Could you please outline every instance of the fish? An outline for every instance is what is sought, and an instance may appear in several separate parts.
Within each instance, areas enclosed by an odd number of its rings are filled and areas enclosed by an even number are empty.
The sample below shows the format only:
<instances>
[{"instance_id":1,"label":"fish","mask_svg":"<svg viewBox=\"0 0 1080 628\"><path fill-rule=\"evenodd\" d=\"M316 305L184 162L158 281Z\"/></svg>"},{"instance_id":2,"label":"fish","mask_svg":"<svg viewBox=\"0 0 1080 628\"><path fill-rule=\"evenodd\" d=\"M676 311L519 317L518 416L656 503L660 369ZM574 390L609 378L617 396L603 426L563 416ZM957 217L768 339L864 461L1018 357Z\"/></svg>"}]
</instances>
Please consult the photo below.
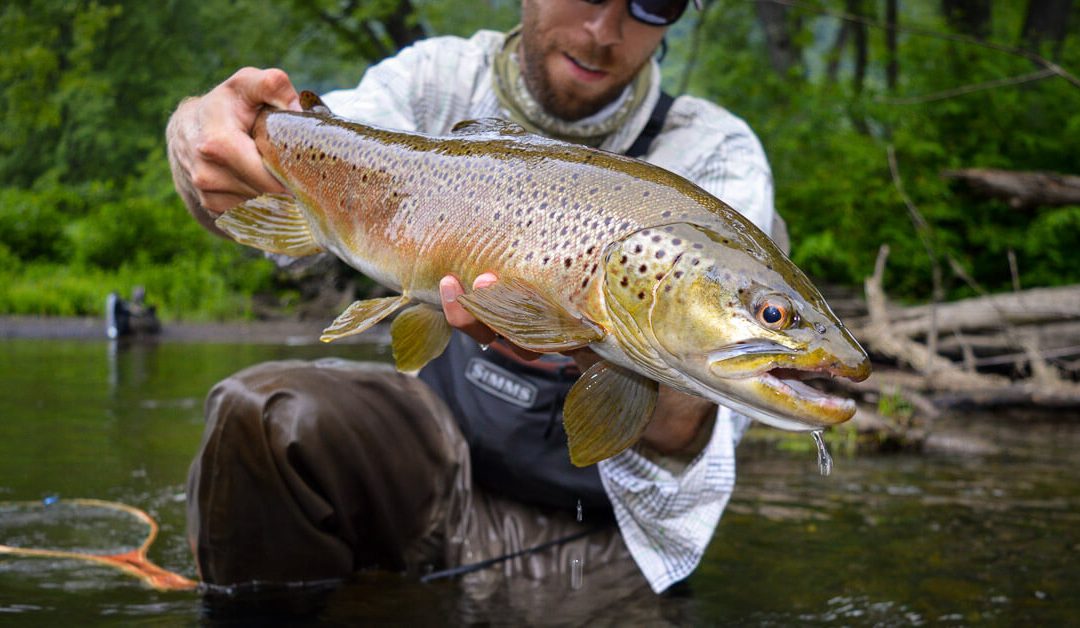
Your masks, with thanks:
<instances>
[{"instance_id":1,"label":"fish","mask_svg":"<svg viewBox=\"0 0 1080 628\"><path fill-rule=\"evenodd\" d=\"M397 294L354 302L324 330L321 339L330 341L361 332L396 313L391 326L391 345L398 370L414 373L444 351L452 331L441 310L438 283L443 276L454 275L467 287L482 273L495 272L499 281L458 297L463 308L510 342L542 354L590 347L600 358L573 384L562 412L572 464L586 466L620 453L641 438L654 410L660 384L719 403L751 418L785 430L815 431L847 421L856 411L854 402L804 384L805 377L845 377L859 382L871 374L868 356L806 276L762 231L732 207L681 176L640 160L530 134L512 122L496 119L462 121L445 137L384 129L337 117L311 92L301 94L302 112L266 108L256 118L252 134L265 166L289 192L257 196L220 215L215 224L240 243L273 253L299 257L327 251Z\"/></svg>"}]
</instances>

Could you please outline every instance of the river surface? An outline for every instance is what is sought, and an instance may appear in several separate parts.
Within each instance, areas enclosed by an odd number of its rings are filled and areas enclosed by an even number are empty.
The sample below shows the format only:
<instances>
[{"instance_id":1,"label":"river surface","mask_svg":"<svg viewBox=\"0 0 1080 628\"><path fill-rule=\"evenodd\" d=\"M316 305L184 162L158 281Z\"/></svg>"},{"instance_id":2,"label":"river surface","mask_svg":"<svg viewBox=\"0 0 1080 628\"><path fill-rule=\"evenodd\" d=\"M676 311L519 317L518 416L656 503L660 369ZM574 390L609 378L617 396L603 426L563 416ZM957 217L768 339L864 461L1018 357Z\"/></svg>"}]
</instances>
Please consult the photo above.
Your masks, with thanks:
<instances>
[{"instance_id":1,"label":"river surface","mask_svg":"<svg viewBox=\"0 0 1080 628\"><path fill-rule=\"evenodd\" d=\"M561 614L530 614L492 599L478 605L451 580L426 585L398 574L366 573L321 597L304 623L337 625L374 624L434 625L542 623L557 616L562 623L598 625L1054 625L1080 625L1080 421L1075 416L1034 423L1013 416L948 419L942 431L987 443L990 448L950 447L923 454L871 455L837 452L832 476L820 477L809 437L805 451L784 451L751 439L739 448L739 484L701 566L683 587L664 597L643 596L596 609L588 579L565 588ZM161 524L161 535L151 551L152 561L192 578L196 574L184 540L183 488L188 465L200 439L202 398L215 381L243 367L268 359L325 357L388 360L384 347L357 345L338 347L168 343L121 346L103 341L14 339L0 341L0 542L100 549L137 546L144 531L128 519L87 512L57 521L35 518L34 509L13 502L97 498L129 503L149 511ZM232 608L223 612L197 592L160 593L119 572L81 561L0 556L0 625L168 625L262 623L267 618ZM255 607L273 608L282 600L266 599Z\"/></svg>"}]
</instances>

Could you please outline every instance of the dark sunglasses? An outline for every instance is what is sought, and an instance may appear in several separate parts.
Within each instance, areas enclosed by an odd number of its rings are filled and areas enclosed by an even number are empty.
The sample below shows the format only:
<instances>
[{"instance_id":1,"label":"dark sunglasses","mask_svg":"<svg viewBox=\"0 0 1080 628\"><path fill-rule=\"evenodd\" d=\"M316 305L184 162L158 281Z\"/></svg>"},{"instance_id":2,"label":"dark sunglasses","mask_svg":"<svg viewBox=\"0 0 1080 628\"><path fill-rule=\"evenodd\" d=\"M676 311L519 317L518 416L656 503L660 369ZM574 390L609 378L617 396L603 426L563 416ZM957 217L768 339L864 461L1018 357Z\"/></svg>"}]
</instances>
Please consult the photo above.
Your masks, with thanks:
<instances>
[{"instance_id":1,"label":"dark sunglasses","mask_svg":"<svg viewBox=\"0 0 1080 628\"><path fill-rule=\"evenodd\" d=\"M627 0L628 13L635 19L650 26L666 26L675 23L685 11L689 0ZM583 0L591 4L602 4L605 0ZM695 0L695 6L700 6L700 0Z\"/></svg>"}]
</instances>

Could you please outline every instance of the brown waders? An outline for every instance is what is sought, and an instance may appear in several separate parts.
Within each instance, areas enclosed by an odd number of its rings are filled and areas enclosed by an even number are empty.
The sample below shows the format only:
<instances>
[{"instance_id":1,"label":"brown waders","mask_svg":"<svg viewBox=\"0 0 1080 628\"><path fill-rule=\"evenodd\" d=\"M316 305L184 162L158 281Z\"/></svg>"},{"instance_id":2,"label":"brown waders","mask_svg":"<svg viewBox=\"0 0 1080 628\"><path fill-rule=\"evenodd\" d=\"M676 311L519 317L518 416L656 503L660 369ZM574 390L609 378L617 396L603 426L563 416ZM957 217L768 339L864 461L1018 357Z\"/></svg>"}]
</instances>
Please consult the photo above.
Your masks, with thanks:
<instances>
[{"instance_id":1,"label":"brown waders","mask_svg":"<svg viewBox=\"0 0 1080 628\"><path fill-rule=\"evenodd\" d=\"M648 589L614 525L599 526L587 517L580 523L573 512L529 506L474 486L467 445L451 412L426 384L384 365L331 359L312 362L290 361L265 363L244 370L214 386L207 400L205 433L188 481L188 534L202 579L218 585L258 582L290 583L339 578L370 567L420 574L496 558L595 528L599 529L573 541L506 561L462 577L469 596L484 599L503 586L512 591L516 582L531 582L527 605L545 613L539 588L565 592L573 583L573 560L580 560L583 585L618 591L620 596Z\"/></svg>"}]
</instances>

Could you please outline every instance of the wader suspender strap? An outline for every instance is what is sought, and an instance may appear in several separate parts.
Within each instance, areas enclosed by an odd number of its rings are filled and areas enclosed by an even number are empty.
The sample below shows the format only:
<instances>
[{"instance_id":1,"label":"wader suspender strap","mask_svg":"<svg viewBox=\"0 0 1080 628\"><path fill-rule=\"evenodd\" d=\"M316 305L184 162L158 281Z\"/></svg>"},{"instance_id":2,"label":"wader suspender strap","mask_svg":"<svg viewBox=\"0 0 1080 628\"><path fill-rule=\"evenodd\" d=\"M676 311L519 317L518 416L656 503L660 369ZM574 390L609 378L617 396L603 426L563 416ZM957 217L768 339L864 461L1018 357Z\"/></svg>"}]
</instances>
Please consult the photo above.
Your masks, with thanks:
<instances>
[{"instance_id":1,"label":"wader suspender strap","mask_svg":"<svg viewBox=\"0 0 1080 628\"><path fill-rule=\"evenodd\" d=\"M564 537L552 540L542 544L498 557L449 569L434 572L421 577L421 582L427 583L437 580L466 574L521 556L527 555L582 538L608 526L604 525L582 530ZM641 133L625 154L638 159L646 154L655 138L660 134L667 115L675 99L665 92L661 91L659 99Z\"/></svg>"},{"instance_id":2,"label":"wader suspender strap","mask_svg":"<svg viewBox=\"0 0 1080 628\"><path fill-rule=\"evenodd\" d=\"M630 157L640 158L647 154L652 143L661 131L668 113L674 101L673 97L662 90L660 96L653 110L647 123L639 136L625 154Z\"/></svg>"}]
</instances>

